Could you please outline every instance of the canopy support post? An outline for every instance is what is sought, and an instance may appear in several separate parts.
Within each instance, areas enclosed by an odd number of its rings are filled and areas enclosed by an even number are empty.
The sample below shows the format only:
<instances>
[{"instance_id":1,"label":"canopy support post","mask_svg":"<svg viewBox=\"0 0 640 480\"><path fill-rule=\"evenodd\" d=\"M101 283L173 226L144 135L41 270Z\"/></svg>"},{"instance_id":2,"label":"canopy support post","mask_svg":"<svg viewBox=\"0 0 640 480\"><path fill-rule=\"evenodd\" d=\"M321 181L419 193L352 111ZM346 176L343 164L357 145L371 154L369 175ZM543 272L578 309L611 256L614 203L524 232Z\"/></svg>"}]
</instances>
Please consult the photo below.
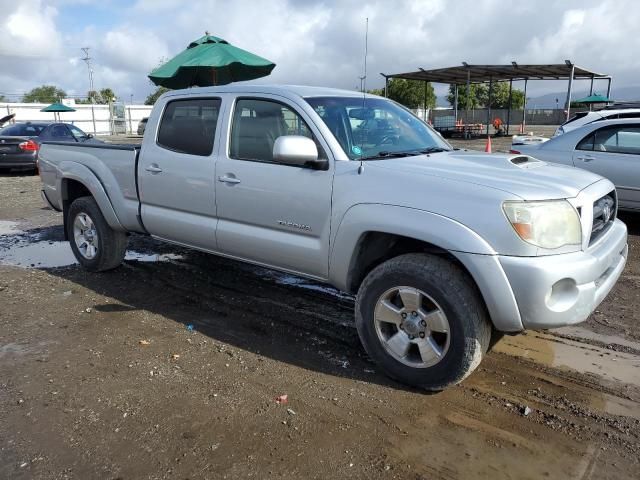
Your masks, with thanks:
<instances>
[{"instance_id":1,"label":"canopy support post","mask_svg":"<svg viewBox=\"0 0 640 480\"><path fill-rule=\"evenodd\" d=\"M424 84L424 96L423 107L424 109L423 114L423 118L426 123L427 121L427 95L428 87L428 83L425 79Z\"/></svg>"},{"instance_id":2,"label":"canopy support post","mask_svg":"<svg viewBox=\"0 0 640 480\"><path fill-rule=\"evenodd\" d=\"M607 99L611 98L610 97L611 87L612 79L610 76L608 79L607 95Z\"/></svg>"},{"instance_id":3,"label":"canopy support post","mask_svg":"<svg viewBox=\"0 0 640 480\"><path fill-rule=\"evenodd\" d=\"M526 119L527 99L527 89L528 79L525 79L524 90L524 100L523 111L522 128L522 132L523 134L525 129L526 123Z\"/></svg>"},{"instance_id":4,"label":"canopy support post","mask_svg":"<svg viewBox=\"0 0 640 480\"><path fill-rule=\"evenodd\" d=\"M487 119L486 134L489 135L489 130L491 121L490 120L491 114L492 92L493 86L493 82L492 77L490 77L489 82L488 102L487 109Z\"/></svg>"},{"instance_id":5,"label":"canopy support post","mask_svg":"<svg viewBox=\"0 0 640 480\"><path fill-rule=\"evenodd\" d=\"M507 115L507 119L506 134L509 135L510 127L511 112L512 104L512 91L513 79L511 79L509 85L508 106Z\"/></svg>"},{"instance_id":6,"label":"canopy support post","mask_svg":"<svg viewBox=\"0 0 640 480\"><path fill-rule=\"evenodd\" d=\"M575 69L575 65L571 64L571 71L569 79L568 86L566 102L566 120L569 120L570 116L571 100L571 96L574 77Z\"/></svg>"},{"instance_id":7,"label":"canopy support post","mask_svg":"<svg viewBox=\"0 0 640 480\"><path fill-rule=\"evenodd\" d=\"M380 75L384 77L385 81L384 93L384 97L387 98L388 84L388 78L384 73L380 73Z\"/></svg>"},{"instance_id":8,"label":"canopy support post","mask_svg":"<svg viewBox=\"0 0 640 480\"><path fill-rule=\"evenodd\" d=\"M458 84L455 84L454 91L454 117L456 126L457 126L458 118Z\"/></svg>"},{"instance_id":9,"label":"canopy support post","mask_svg":"<svg viewBox=\"0 0 640 480\"><path fill-rule=\"evenodd\" d=\"M466 128L469 121L469 109L471 101L470 86L470 70L467 71L466 94L466 108L465 123L465 127L464 138L470 138L470 131Z\"/></svg>"}]
</instances>

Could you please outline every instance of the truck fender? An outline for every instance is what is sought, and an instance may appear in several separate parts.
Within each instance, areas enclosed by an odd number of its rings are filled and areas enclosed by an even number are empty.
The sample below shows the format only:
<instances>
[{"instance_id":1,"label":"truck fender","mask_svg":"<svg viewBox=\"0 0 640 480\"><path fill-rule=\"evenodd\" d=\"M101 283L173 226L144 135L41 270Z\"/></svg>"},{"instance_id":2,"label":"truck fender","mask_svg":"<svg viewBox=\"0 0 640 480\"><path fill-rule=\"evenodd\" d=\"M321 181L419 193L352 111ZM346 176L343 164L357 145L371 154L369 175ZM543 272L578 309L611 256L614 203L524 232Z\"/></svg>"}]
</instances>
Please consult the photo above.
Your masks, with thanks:
<instances>
[{"instance_id":1,"label":"truck fender","mask_svg":"<svg viewBox=\"0 0 640 480\"><path fill-rule=\"evenodd\" d=\"M431 212L419 209L385 204L359 204L350 208L345 214L340 222L333 239L329 262L329 277L332 284L343 290L350 290L351 277L361 240L367 232L377 232L399 235L428 243L449 252L466 268L478 287L484 299L495 327L502 331L519 331L523 328L514 294L500 265L497 254L491 246L472 229L450 218Z\"/></svg>"},{"instance_id":2,"label":"truck fender","mask_svg":"<svg viewBox=\"0 0 640 480\"><path fill-rule=\"evenodd\" d=\"M104 187L96 175L86 166L76 162L66 161L62 161L58 166L57 188L63 200L67 199L66 183L65 180L74 180L84 185L96 201L105 219L111 228L120 231L125 231L118 218Z\"/></svg>"}]
</instances>

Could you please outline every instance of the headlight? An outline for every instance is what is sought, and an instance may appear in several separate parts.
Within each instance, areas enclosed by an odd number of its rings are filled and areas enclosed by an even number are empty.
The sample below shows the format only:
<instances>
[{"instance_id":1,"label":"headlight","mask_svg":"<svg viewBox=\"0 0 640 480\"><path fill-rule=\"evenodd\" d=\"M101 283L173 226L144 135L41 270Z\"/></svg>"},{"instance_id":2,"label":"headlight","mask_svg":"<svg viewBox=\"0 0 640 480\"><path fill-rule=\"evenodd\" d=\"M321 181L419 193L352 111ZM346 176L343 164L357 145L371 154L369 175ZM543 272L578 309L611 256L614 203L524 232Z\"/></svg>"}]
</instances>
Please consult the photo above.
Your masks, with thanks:
<instances>
[{"instance_id":1,"label":"headlight","mask_svg":"<svg viewBox=\"0 0 640 480\"><path fill-rule=\"evenodd\" d=\"M508 219L518 236L524 241L545 249L553 249L568 245L581 245L582 235L579 215L573 206L565 200L554 200L552 201L534 201L530 202L508 201L503 203L503 209Z\"/></svg>"}]
</instances>

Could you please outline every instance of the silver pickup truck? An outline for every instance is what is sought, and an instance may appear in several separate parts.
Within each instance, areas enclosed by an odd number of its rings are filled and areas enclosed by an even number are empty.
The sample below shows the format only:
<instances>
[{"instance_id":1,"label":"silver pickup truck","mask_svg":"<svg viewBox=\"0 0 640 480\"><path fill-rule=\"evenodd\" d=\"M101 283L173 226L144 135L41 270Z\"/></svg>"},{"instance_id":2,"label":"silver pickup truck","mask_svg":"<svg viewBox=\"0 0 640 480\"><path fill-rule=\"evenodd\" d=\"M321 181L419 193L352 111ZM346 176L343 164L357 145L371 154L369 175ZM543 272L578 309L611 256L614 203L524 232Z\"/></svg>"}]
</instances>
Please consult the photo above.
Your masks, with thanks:
<instances>
[{"instance_id":1,"label":"silver pickup truck","mask_svg":"<svg viewBox=\"0 0 640 480\"><path fill-rule=\"evenodd\" d=\"M381 97L332 89L290 86L231 86L168 92L158 100L149 119L141 146L44 143L39 154L44 199L51 207L64 212L65 233L79 262L92 272L116 268L123 260L129 231L325 282L357 295L355 313L358 333L369 356L390 376L408 384L438 391L462 380L475 369L496 338L503 334L557 327L584 321L613 287L625 265L627 254L627 230L617 218L617 198L613 184L600 176L578 169L550 165L523 155L488 154L454 149L426 124L398 104Z\"/></svg>"}]
</instances>

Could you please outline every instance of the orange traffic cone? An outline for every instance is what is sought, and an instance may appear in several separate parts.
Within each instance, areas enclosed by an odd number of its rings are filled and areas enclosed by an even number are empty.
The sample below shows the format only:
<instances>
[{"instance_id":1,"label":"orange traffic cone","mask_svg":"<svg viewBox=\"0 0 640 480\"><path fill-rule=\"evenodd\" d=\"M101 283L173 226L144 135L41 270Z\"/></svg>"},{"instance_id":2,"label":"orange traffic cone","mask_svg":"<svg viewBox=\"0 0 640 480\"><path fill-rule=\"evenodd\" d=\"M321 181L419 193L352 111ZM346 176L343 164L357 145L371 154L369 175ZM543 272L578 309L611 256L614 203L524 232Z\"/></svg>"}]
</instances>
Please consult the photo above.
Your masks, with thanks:
<instances>
[{"instance_id":1,"label":"orange traffic cone","mask_svg":"<svg viewBox=\"0 0 640 480\"><path fill-rule=\"evenodd\" d=\"M487 140L485 148L485 152L490 153L492 153L492 149L491 138L488 134L487 139Z\"/></svg>"}]
</instances>

